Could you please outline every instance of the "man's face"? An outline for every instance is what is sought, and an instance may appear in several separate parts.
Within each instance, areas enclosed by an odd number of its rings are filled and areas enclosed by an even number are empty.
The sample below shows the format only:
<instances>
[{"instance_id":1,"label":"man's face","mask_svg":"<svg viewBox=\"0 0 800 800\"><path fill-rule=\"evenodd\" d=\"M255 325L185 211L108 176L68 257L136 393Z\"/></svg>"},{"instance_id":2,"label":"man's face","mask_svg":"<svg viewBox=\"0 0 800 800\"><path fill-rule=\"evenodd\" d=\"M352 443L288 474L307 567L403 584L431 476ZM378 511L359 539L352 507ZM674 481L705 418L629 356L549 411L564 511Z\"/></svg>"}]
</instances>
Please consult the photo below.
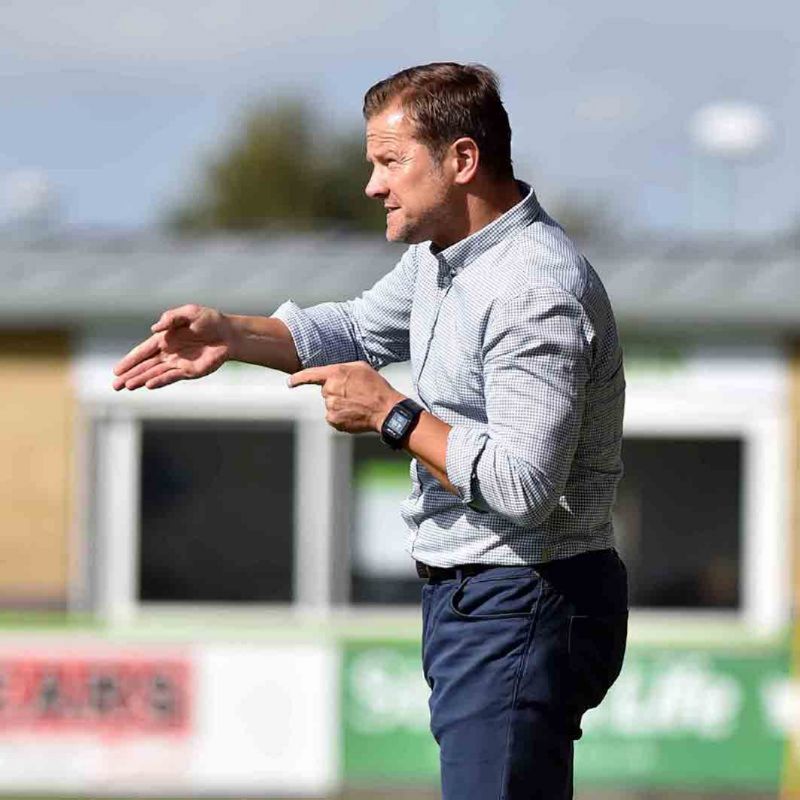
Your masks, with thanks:
<instances>
[{"instance_id":1,"label":"man's face","mask_svg":"<svg viewBox=\"0 0 800 800\"><path fill-rule=\"evenodd\" d=\"M414 138L413 123L408 119L398 102L366 121L366 157L373 166L372 174L364 192L371 198L381 201L386 209L386 240L412 244L428 240L441 244L446 240L452 202L453 181L449 179L447 165L437 163L428 148Z\"/></svg>"}]
</instances>

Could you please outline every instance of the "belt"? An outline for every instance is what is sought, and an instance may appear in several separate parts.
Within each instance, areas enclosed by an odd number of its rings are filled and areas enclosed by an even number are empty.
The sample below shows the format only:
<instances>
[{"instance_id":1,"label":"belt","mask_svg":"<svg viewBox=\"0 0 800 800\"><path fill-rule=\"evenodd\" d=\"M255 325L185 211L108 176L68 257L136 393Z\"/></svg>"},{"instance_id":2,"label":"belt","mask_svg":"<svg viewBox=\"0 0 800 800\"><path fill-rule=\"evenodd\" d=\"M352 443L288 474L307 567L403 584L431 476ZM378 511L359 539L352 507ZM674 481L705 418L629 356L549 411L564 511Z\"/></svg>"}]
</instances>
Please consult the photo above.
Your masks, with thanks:
<instances>
[{"instance_id":1,"label":"belt","mask_svg":"<svg viewBox=\"0 0 800 800\"><path fill-rule=\"evenodd\" d=\"M430 566L419 561L415 561L418 577L430 580L437 580L458 579L470 575L474 575L501 565L489 564L470 564L445 568L441 567Z\"/></svg>"}]
</instances>

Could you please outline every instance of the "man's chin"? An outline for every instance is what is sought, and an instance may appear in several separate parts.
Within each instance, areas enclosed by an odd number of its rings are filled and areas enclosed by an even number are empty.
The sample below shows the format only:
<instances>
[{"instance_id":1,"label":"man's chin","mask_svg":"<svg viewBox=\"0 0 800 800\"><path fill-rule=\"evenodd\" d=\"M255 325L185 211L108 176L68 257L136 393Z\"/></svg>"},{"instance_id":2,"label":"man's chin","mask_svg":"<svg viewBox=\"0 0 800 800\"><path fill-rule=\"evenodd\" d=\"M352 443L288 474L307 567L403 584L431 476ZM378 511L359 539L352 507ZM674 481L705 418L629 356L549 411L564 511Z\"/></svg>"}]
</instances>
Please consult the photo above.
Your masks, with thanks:
<instances>
[{"instance_id":1,"label":"man's chin","mask_svg":"<svg viewBox=\"0 0 800 800\"><path fill-rule=\"evenodd\" d=\"M400 227L387 226L385 235L387 241L396 243L415 244L425 241L425 237L418 232L412 229Z\"/></svg>"}]
</instances>

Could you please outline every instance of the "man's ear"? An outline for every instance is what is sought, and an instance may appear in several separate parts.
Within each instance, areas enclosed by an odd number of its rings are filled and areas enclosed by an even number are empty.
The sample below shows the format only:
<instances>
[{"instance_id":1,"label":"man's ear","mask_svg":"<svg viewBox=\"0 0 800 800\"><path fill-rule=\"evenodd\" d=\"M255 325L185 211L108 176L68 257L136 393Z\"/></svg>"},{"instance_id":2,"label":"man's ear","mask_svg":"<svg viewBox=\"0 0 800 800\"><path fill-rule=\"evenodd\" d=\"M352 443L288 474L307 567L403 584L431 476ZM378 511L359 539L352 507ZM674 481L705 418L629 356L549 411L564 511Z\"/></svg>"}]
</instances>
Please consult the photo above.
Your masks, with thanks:
<instances>
[{"instance_id":1,"label":"man's ear","mask_svg":"<svg viewBox=\"0 0 800 800\"><path fill-rule=\"evenodd\" d=\"M451 151L453 162L455 166L454 182L463 185L470 183L474 179L479 163L479 149L477 143L471 137L461 137L451 144Z\"/></svg>"}]
</instances>

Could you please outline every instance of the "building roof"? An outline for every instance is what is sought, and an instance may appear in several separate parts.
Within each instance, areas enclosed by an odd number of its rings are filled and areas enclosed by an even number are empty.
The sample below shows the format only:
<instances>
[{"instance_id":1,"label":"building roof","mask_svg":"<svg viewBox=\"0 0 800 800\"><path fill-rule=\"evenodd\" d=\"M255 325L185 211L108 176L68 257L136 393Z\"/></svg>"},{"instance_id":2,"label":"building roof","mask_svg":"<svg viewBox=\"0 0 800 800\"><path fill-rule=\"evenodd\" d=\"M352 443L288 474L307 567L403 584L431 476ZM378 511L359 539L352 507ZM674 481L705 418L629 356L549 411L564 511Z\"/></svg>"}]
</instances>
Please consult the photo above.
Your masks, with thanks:
<instances>
[{"instance_id":1,"label":"building roof","mask_svg":"<svg viewBox=\"0 0 800 800\"><path fill-rule=\"evenodd\" d=\"M0 320L4 325L27 324L85 325L102 320L154 318L165 308L193 302L244 314L269 314L289 296L301 305L356 296L392 268L402 252L402 246L386 244L378 235L333 234L244 237L224 236L199 239L171 239L140 235L54 237L23 240L0 239ZM800 248L793 241L663 241L651 240L587 243L584 250L605 284L621 326L726 326L800 330Z\"/></svg>"}]
</instances>

